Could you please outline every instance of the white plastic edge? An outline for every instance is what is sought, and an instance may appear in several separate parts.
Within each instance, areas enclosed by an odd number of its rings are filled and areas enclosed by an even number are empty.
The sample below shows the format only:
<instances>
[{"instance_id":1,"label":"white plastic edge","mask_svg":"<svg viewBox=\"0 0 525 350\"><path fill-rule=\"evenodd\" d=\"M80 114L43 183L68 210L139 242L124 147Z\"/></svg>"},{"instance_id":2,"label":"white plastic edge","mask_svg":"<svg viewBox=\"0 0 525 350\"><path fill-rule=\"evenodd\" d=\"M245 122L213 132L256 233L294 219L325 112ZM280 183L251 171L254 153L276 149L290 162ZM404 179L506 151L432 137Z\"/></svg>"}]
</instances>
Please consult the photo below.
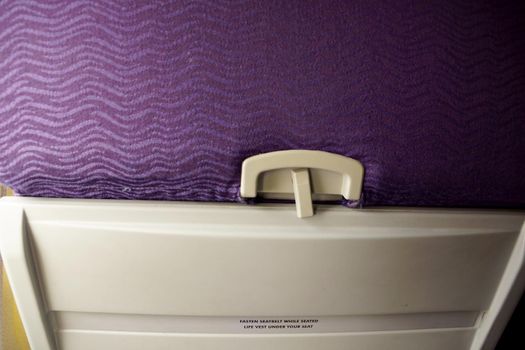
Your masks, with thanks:
<instances>
[{"instance_id":1,"label":"white plastic edge","mask_svg":"<svg viewBox=\"0 0 525 350\"><path fill-rule=\"evenodd\" d=\"M34 265L26 231L26 226L24 213L23 209L17 206L13 206L3 205L0 212L1 216L2 227L0 227L0 249L10 283L19 311L22 322L25 328L31 330L27 335L31 348L37 350L55 350L52 334L47 327L45 308L43 302L40 298L41 294L39 290L38 280L34 274Z\"/></svg>"},{"instance_id":2,"label":"white plastic edge","mask_svg":"<svg viewBox=\"0 0 525 350\"><path fill-rule=\"evenodd\" d=\"M23 204L25 200L29 203L37 200L18 198L10 198L11 201L0 202L0 219L4 224L0 229L0 246L17 300L20 306L20 313L26 329L31 329L29 340L33 349L54 350L53 339L45 325L46 315L41 292L36 277L32 271L36 271L31 252L24 211L20 206L14 205L16 200ZM483 319L480 323L470 349L492 349L498 340L525 286L525 226L522 225L520 232L500 283L489 308ZM139 209L157 210L156 207L145 208L142 203L128 201L127 206ZM56 202L73 206L87 203L87 201L75 200L64 201L56 200ZM109 201L99 202L109 206L119 206L125 202ZM55 202L51 200L38 200L45 204ZM163 202L169 207L175 204ZM351 215L352 211L347 211L347 215ZM105 211L101 207L101 212Z\"/></svg>"},{"instance_id":3,"label":"white plastic edge","mask_svg":"<svg viewBox=\"0 0 525 350\"><path fill-rule=\"evenodd\" d=\"M490 350L494 349L525 289L525 222L521 230L506 267L501 280L490 305L481 322L471 344L471 350Z\"/></svg>"}]
</instances>

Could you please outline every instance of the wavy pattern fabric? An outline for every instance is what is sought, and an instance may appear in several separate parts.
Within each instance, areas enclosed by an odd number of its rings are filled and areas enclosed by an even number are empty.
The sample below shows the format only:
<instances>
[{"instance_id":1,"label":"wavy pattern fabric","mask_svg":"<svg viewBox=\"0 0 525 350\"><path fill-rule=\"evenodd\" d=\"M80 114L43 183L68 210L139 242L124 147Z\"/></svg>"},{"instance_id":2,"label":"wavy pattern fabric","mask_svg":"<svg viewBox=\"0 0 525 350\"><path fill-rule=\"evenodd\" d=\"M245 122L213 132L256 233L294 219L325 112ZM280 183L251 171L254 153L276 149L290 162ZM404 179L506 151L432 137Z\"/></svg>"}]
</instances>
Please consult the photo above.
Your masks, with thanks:
<instances>
[{"instance_id":1,"label":"wavy pattern fabric","mask_svg":"<svg viewBox=\"0 0 525 350\"><path fill-rule=\"evenodd\" d=\"M525 207L525 13L523 1L386 1L366 0L344 1L203 0L197 1L45 1L4 0L0 2L0 181L26 196L222 201L238 201L241 162L250 155L282 149L319 149L360 159L366 168L362 205L384 205Z\"/></svg>"}]
</instances>

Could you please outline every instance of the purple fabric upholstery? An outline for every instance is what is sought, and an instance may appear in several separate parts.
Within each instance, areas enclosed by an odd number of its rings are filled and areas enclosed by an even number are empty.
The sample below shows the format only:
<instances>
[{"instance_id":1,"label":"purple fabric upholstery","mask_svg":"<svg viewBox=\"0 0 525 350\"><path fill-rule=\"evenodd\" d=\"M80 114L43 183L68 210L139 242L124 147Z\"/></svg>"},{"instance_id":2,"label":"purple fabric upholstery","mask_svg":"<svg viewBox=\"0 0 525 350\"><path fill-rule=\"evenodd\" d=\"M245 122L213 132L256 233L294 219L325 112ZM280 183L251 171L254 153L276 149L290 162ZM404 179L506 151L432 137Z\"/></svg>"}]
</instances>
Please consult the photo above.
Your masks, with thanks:
<instances>
[{"instance_id":1,"label":"purple fabric upholstery","mask_svg":"<svg viewBox=\"0 0 525 350\"><path fill-rule=\"evenodd\" d=\"M385 205L525 207L525 14L523 1L397 1L265 1L101 1L37 1L3 0L0 6L0 180L22 195L57 197L111 198L223 201L237 201L242 160L251 155L282 149L320 149L360 159L366 170L362 205Z\"/></svg>"}]
</instances>

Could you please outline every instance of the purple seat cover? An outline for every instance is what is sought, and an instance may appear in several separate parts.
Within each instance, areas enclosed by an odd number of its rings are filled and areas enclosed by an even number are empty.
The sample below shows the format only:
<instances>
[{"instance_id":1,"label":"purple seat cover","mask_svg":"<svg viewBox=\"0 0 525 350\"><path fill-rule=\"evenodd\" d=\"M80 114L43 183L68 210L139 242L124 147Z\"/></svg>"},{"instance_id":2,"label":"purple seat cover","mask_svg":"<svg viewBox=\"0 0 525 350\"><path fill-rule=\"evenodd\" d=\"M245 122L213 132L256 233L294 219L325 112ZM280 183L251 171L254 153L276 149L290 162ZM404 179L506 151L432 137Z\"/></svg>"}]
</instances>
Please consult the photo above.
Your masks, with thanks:
<instances>
[{"instance_id":1,"label":"purple seat cover","mask_svg":"<svg viewBox=\"0 0 525 350\"><path fill-rule=\"evenodd\" d=\"M525 14L523 1L266 1L99 1L31 1L9 0L0 3L0 181L26 196L224 201L237 201L242 159L259 153L285 149L319 149L360 159L366 169L362 205L470 206L475 207L525 207Z\"/></svg>"}]
</instances>

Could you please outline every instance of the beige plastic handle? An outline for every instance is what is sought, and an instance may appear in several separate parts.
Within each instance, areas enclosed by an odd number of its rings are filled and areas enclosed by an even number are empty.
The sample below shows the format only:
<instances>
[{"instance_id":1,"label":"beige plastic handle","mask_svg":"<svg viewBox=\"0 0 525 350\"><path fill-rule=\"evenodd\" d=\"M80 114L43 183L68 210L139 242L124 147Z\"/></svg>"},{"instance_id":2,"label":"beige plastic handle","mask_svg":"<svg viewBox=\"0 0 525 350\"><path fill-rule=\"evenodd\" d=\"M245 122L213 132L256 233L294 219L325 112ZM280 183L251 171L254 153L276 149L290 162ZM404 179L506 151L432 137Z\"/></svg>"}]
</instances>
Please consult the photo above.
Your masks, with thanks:
<instances>
[{"instance_id":1,"label":"beige plastic handle","mask_svg":"<svg viewBox=\"0 0 525 350\"><path fill-rule=\"evenodd\" d=\"M364 172L364 168L360 162L354 159L336 154L321 151L303 150L288 150L286 151L279 151L262 154L250 157L243 161L240 193L242 197L249 198L253 198L257 196L257 192L263 190L257 188L261 174L283 169L288 169L297 171L300 169L316 169L336 174L336 176L322 178L322 172L316 172L316 177L321 177L314 179L316 183L324 183L327 185L322 187L331 189L330 193L336 193L342 195L345 199L352 200L359 200L361 193ZM299 190L296 184L297 178L297 173L292 172L293 190L297 197ZM302 179L303 183L300 193L305 193L307 187ZM304 178L304 171L301 176Z\"/></svg>"}]
</instances>

